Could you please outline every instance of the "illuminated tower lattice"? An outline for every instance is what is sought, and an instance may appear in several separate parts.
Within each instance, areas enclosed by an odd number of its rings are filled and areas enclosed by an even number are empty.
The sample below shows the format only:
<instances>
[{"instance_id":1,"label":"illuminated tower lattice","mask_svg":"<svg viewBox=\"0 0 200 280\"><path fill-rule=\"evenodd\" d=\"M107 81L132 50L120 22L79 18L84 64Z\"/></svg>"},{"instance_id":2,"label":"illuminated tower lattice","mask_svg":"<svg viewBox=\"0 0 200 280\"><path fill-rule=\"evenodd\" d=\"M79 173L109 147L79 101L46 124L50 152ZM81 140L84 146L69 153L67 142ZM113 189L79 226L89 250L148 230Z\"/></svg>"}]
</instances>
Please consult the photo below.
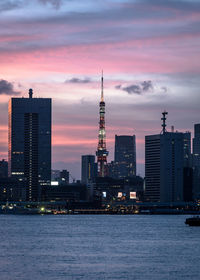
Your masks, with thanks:
<instances>
[{"instance_id":1,"label":"illuminated tower lattice","mask_svg":"<svg viewBox=\"0 0 200 280\"><path fill-rule=\"evenodd\" d=\"M103 75L102 73L101 84L101 100L99 104L100 109L99 114L100 112L99 130L98 141L98 146L96 154L97 158L98 170L98 176L101 177L105 177L107 174L107 160L108 152L106 149L106 142L105 123L105 105L103 91Z\"/></svg>"}]
</instances>

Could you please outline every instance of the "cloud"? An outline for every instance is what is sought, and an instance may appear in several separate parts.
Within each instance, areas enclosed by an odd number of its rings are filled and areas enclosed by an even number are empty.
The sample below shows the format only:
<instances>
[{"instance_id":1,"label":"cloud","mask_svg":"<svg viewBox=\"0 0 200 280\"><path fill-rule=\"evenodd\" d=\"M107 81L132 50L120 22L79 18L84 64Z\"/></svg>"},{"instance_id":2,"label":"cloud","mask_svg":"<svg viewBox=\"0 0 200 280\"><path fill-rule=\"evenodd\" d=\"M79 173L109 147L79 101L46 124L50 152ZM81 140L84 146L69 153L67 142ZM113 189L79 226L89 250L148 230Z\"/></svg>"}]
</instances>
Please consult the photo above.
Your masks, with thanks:
<instances>
[{"instance_id":1,"label":"cloud","mask_svg":"<svg viewBox=\"0 0 200 280\"><path fill-rule=\"evenodd\" d=\"M154 87L153 86L152 81L148 80L150 81L144 81L138 84L133 84L126 87L122 87L122 85L118 85L114 88L119 89L120 89L128 93L129 94L135 94L140 95L144 93L145 92L153 91Z\"/></svg>"},{"instance_id":2,"label":"cloud","mask_svg":"<svg viewBox=\"0 0 200 280\"><path fill-rule=\"evenodd\" d=\"M153 90L153 86L151 81L149 80L150 81L145 81L141 83L142 89L144 91L146 91Z\"/></svg>"},{"instance_id":3,"label":"cloud","mask_svg":"<svg viewBox=\"0 0 200 280\"><path fill-rule=\"evenodd\" d=\"M0 80L0 96L1 94L10 95L18 95L21 93L19 92L14 90L13 85L13 84L5 80Z\"/></svg>"},{"instance_id":4,"label":"cloud","mask_svg":"<svg viewBox=\"0 0 200 280\"><path fill-rule=\"evenodd\" d=\"M39 0L39 2L45 5L47 4L51 4L55 9L59 9L61 5L61 2L63 1L59 0Z\"/></svg>"},{"instance_id":5,"label":"cloud","mask_svg":"<svg viewBox=\"0 0 200 280\"><path fill-rule=\"evenodd\" d=\"M88 78L81 79L77 78L73 78L69 80L64 81L66 82L64 83L73 83L78 84L85 83L89 83L92 81Z\"/></svg>"},{"instance_id":6,"label":"cloud","mask_svg":"<svg viewBox=\"0 0 200 280\"><path fill-rule=\"evenodd\" d=\"M21 1L9 1L1 0L0 7L0 12L8 11L12 10L16 8L19 8L21 5L22 4Z\"/></svg>"},{"instance_id":7,"label":"cloud","mask_svg":"<svg viewBox=\"0 0 200 280\"><path fill-rule=\"evenodd\" d=\"M161 86L161 90L164 92L162 93L167 93L168 90L167 87L163 86L162 88Z\"/></svg>"},{"instance_id":8,"label":"cloud","mask_svg":"<svg viewBox=\"0 0 200 280\"><path fill-rule=\"evenodd\" d=\"M129 94L136 94L140 95L142 93L142 89L140 85L133 85L135 84L122 88L122 90L127 92Z\"/></svg>"}]
</instances>

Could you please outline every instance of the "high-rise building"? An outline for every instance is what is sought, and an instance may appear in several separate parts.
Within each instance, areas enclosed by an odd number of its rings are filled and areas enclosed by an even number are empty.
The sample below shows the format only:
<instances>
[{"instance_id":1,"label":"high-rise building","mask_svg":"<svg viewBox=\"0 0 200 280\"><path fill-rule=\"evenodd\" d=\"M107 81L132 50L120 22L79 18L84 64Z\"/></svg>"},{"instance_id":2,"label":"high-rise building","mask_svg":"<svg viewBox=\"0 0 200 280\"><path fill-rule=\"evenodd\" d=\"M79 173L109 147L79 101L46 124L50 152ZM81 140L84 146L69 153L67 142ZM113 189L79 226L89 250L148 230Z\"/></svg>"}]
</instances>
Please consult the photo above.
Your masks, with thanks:
<instances>
[{"instance_id":1,"label":"high-rise building","mask_svg":"<svg viewBox=\"0 0 200 280\"><path fill-rule=\"evenodd\" d=\"M166 132L163 134L145 136L145 195L148 200L153 201L168 202L172 202L183 201L183 178L184 156L184 134L177 132Z\"/></svg>"},{"instance_id":2,"label":"high-rise building","mask_svg":"<svg viewBox=\"0 0 200 280\"><path fill-rule=\"evenodd\" d=\"M35 201L40 200L41 186L50 184L51 178L51 98L32 98L33 93L31 88L29 91L29 98L12 98L9 102L9 146L8 155L9 159L8 164L8 170L9 176L17 178L20 180L24 180L26 195L26 200L31 201Z\"/></svg>"},{"instance_id":3,"label":"high-rise building","mask_svg":"<svg viewBox=\"0 0 200 280\"><path fill-rule=\"evenodd\" d=\"M99 177L104 177L108 175L107 166L107 160L108 152L106 148L106 142L105 123L105 105L103 89L103 75L102 73L101 84L101 100L99 104L100 109L99 114L100 114L99 127L98 143L98 147L96 153L97 158L98 174Z\"/></svg>"},{"instance_id":4,"label":"high-rise building","mask_svg":"<svg viewBox=\"0 0 200 280\"><path fill-rule=\"evenodd\" d=\"M1 159L3 160L0 160L0 178L7 178L8 176L8 163L5 159Z\"/></svg>"},{"instance_id":5,"label":"high-rise building","mask_svg":"<svg viewBox=\"0 0 200 280\"><path fill-rule=\"evenodd\" d=\"M191 150L191 133L187 131L187 132L184 133L183 138L184 136L183 142L184 140L184 148L183 146L184 152L184 167L191 167L192 165Z\"/></svg>"},{"instance_id":6,"label":"high-rise building","mask_svg":"<svg viewBox=\"0 0 200 280\"><path fill-rule=\"evenodd\" d=\"M183 134L184 140L183 138L184 144L183 148L184 150L184 160L183 179L183 191L184 201L192 201L193 199L193 171L192 164L191 145L191 134L190 132L186 132Z\"/></svg>"},{"instance_id":7,"label":"high-rise building","mask_svg":"<svg viewBox=\"0 0 200 280\"><path fill-rule=\"evenodd\" d=\"M160 150L161 146L160 145L160 134L156 135L145 136L145 196L148 200L153 201L160 201Z\"/></svg>"},{"instance_id":8,"label":"high-rise building","mask_svg":"<svg viewBox=\"0 0 200 280\"><path fill-rule=\"evenodd\" d=\"M117 171L116 178L118 178L131 177L136 175L136 148L135 135L131 136L124 135L120 136L115 135L115 147L114 162L116 173Z\"/></svg>"},{"instance_id":9,"label":"high-rise building","mask_svg":"<svg viewBox=\"0 0 200 280\"><path fill-rule=\"evenodd\" d=\"M183 178L184 156L184 134L177 132L167 132L162 134L160 138L160 178L160 202L174 202L183 201Z\"/></svg>"},{"instance_id":10,"label":"high-rise building","mask_svg":"<svg viewBox=\"0 0 200 280\"><path fill-rule=\"evenodd\" d=\"M163 121L162 128L163 126L162 134L146 136L145 139L145 195L147 199L151 201L170 202L174 202L183 201L184 197L184 185L183 178L184 158L185 154L189 156L189 147L188 149L189 142L187 142L187 153L184 149L184 139L189 137L183 133L175 132L167 132L165 123L166 119L165 114L166 116L167 112L163 112Z\"/></svg>"},{"instance_id":11,"label":"high-rise building","mask_svg":"<svg viewBox=\"0 0 200 280\"><path fill-rule=\"evenodd\" d=\"M82 158L81 179L81 181L83 184L87 184L93 182L94 182L94 180L97 174L96 175L96 171L95 156L93 155L83 155Z\"/></svg>"},{"instance_id":12,"label":"high-rise building","mask_svg":"<svg viewBox=\"0 0 200 280\"><path fill-rule=\"evenodd\" d=\"M194 190L193 195L195 199L200 199L200 124L195 124L194 126L194 130L193 147L193 164L192 162L193 168L193 182Z\"/></svg>"}]
</instances>

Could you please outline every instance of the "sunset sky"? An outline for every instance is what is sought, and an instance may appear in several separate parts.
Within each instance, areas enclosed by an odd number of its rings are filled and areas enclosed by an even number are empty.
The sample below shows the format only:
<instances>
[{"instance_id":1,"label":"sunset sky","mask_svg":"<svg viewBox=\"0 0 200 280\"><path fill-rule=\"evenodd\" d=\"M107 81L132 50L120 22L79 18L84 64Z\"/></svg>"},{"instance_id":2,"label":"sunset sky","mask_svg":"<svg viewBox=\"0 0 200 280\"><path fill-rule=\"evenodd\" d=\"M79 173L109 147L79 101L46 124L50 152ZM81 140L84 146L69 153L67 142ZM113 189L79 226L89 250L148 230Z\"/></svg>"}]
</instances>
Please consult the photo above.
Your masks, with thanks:
<instances>
[{"instance_id":1,"label":"sunset sky","mask_svg":"<svg viewBox=\"0 0 200 280\"><path fill-rule=\"evenodd\" d=\"M52 135L52 163L54 169L68 169L75 178L80 178L80 168L81 154L95 154L97 147L101 70L104 69L104 90L106 106L106 122L107 148L110 152L109 161L113 160L115 134L120 135L136 135L137 159L138 174L144 175L144 136L161 132L161 113L164 109L168 111L167 127L169 131L172 124L176 130L193 132L193 125L200 122L200 0L169 0L165 1L157 0L29 0L0 0L0 159L7 158L7 126L8 118L7 109L8 101L11 97L28 96L28 89L33 87L34 97L49 97L53 99L52 114L53 118Z\"/></svg>"}]
</instances>

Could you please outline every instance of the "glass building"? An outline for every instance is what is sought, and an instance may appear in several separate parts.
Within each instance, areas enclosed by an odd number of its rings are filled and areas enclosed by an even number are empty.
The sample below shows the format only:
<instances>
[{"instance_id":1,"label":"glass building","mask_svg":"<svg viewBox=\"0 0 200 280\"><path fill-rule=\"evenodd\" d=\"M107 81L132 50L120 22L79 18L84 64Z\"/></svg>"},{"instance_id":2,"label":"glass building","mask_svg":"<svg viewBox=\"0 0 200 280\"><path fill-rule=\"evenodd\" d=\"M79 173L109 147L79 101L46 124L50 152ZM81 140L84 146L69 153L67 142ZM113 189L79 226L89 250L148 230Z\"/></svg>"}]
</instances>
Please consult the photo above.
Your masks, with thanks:
<instances>
[{"instance_id":1,"label":"glass building","mask_svg":"<svg viewBox=\"0 0 200 280\"><path fill-rule=\"evenodd\" d=\"M190 156L190 147L188 140L190 136L188 133L170 132L166 132L163 134L145 136L145 195L146 199L150 201L171 202L176 202L184 200L184 183L183 178L184 164L187 163ZM193 188L190 185L189 188ZM187 165L184 167L188 167Z\"/></svg>"},{"instance_id":2,"label":"glass building","mask_svg":"<svg viewBox=\"0 0 200 280\"><path fill-rule=\"evenodd\" d=\"M114 165L114 169L115 177L117 178L132 177L136 175L136 146L135 135L131 136L124 135L120 136L115 135L115 144Z\"/></svg>"},{"instance_id":3,"label":"glass building","mask_svg":"<svg viewBox=\"0 0 200 280\"><path fill-rule=\"evenodd\" d=\"M81 175L81 181L83 184L87 184L91 182L93 182L97 175L97 167L95 163L95 156L93 155L82 155Z\"/></svg>"},{"instance_id":4,"label":"glass building","mask_svg":"<svg viewBox=\"0 0 200 280\"><path fill-rule=\"evenodd\" d=\"M194 175L193 179L194 188L194 192L193 194L195 199L200 199L200 124L195 124L194 126L194 130L193 147L193 169Z\"/></svg>"},{"instance_id":5,"label":"glass building","mask_svg":"<svg viewBox=\"0 0 200 280\"><path fill-rule=\"evenodd\" d=\"M24 199L30 201L36 201L40 200L42 186L50 184L51 178L51 98L32 98L32 88L29 91L29 98L11 98L9 102L9 106L8 110L9 114L9 135L8 158L8 173L10 177L14 177L24 181L25 191Z\"/></svg>"}]
</instances>

